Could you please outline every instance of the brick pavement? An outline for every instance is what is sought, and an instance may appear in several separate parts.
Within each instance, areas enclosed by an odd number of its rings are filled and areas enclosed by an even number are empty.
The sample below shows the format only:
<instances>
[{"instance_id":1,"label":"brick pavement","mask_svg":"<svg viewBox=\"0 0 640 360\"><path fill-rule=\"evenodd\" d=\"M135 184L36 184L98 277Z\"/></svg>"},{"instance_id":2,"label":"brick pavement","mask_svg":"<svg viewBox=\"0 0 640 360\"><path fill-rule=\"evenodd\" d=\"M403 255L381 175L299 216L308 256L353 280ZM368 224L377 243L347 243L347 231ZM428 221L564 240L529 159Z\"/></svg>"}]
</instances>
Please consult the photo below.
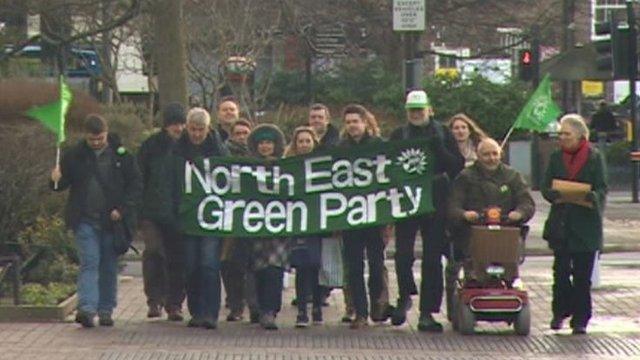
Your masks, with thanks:
<instances>
[{"instance_id":1,"label":"brick pavement","mask_svg":"<svg viewBox=\"0 0 640 360\"><path fill-rule=\"evenodd\" d=\"M183 324L169 323L163 320L147 320L141 278L134 276L123 280L120 285L119 306L115 315L116 326L112 328L81 329L73 323L0 323L0 359L106 359L110 360L139 359L221 359L237 360L246 359L263 360L314 359L318 360L413 359L524 359L534 357L538 359L603 359L640 358L640 266L638 253L604 255L603 259L601 287L594 291L594 317L587 336L572 336L565 330L557 334L547 329L550 313L550 291L551 277L549 257L530 257L523 267L522 274L531 296L532 306L532 331L529 337L515 336L505 324L482 324L477 328L480 333L474 336L461 336L446 325L444 334L425 334L416 331L417 315L415 305L411 312L409 324L396 328L389 325L377 325L363 331L352 331L339 322L342 309L342 298L339 291L335 291L330 306L325 311L325 325L301 329L293 329L295 309L287 304L278 320L282 330L275 332L266 332L255 325L221 322L218 330L189 329ZM285 303L289 302L294 292L290 286L285 292ZM133 264L128 271L136 274L138 264Z\"/></svg>"}]
</instances>

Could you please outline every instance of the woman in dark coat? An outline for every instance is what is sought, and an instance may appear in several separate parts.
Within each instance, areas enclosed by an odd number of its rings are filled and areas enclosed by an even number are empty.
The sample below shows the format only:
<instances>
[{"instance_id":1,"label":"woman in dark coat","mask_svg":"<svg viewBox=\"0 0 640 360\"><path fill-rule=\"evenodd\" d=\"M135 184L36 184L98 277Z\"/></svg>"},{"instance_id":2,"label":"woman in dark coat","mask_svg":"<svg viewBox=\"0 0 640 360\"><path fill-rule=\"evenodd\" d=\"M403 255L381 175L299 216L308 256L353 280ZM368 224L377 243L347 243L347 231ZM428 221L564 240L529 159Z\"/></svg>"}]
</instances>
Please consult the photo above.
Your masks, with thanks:
<instances>
[{"instance_id":1,"label":"woman in dark coat","mask_svg":"<svg viewBox=\"0 0 640 360\"><path fill-rule=\"evenodd\" d=\"M545 223L543 237L549 244L554 253L553 276L553 300L552 305L553 317L549 326L555 330L561 329L565 318L571 317L570 325L574 334L585 334L591 314L591 278L596 252L602 248L603 233L602 226L602 216L605 204L607 189L606 170L602 154L588 143L589 131L582 117L576 114L567 114L560 120L559 144L561 149L552 153L541 188L543 197L552 204L549 216ZM563 203L560 192L553 187L553 180L564 180L588 184L591 188L585 197L583 204Z\"/></svg>"},{"instance_id":2,"label":"woman in dark coat","mask_svg":"<svg viewBox=\"0 0 640 360\"><path fill-rule=\"evenodd\" d=\"M288 250L286 241L281 238L270 238L252 238L251 251L252 268L255 278L255 287L256 295L261 314L260 323L263 328L269 330L278 330L275 321L276 317L281 308L284 270L288 260ZM272 161L283 156L284 148L284 135L277 126L270 124L261 124L254 128L248 138L249 151L252 156L265 161Z\"/></svg>"}]
</instances>

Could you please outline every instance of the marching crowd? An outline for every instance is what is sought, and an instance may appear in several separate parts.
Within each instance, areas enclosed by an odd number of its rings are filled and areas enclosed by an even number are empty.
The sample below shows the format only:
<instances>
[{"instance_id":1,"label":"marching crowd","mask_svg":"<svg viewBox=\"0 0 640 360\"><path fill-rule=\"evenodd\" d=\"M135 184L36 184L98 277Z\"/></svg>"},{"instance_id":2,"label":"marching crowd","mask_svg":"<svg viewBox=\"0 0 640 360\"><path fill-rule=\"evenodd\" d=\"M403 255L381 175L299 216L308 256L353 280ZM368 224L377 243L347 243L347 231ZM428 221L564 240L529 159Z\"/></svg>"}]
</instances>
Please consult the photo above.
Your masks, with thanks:
<instances>
[{"instance_id":1,"label":"marching crowd","mask_svg":"<svg viewBox=\"0 0 640 360\"><path fill-rule=\"evenodd\" d=\"M149 318L161 317L164 310L169 321L183 321L182 305L186 298L190 327L217 328L223 285L226 293L227 321L248 320L272 331L278 328L276 318L281 309L284 272L294 267L297 314L295 326L302 328L323 321L322 308L332 289L319 281L326 239L339 239L344 267L343 287L345 303L344 321L353 329L362 329L372 322L389 321L397 327L405 322L415 294L419 296L419 331L443 332L443 325L434 317L440 310L445 289L449 318L452 310L450 302L456 277L469 257L468 245L470 225L479 223L487 207L499 207L509 224L519 227L533 217L535 206L523 177L502 162L502 148L467 115L458 113L445 123L436 120L426 92L417 89L408 93L405 104L407 122L393 131L388 140L429 139L435 163L432 185L434 212L399 220L394 224L288 238L222 238L214 236L195 236L181 233L176 216L181 190L175 181L178 165L197 158L220 156L251 157L265 161L294 156L305 156L321 149L354 148L368 144L384 145L375 116L362 105L346 105L341 114L341 130L332 125L329 109L321 103L310 106L307 121L295 129L288 144L282 131L274 124L255 125L239 116L239 105L233 97L222 98L217 107L215 126L208 111L198 106L187 111L180 103L169 103L162 111L163 129L147 138L135 156L123 148L103 117L93 114L84 119L84 138L65 152L60 165L51 171L51 187L57 191L71 189L64 219L74 235L81 263L78 284L79 301L76 321L84 327L93 327L96 315L101 326L112 326L117 293L118 232L135 233L144 241L143 276ZM589 131L580 115L569 114L560 119L559 148L552 156L541 187L543 197L553 205L544 233L555 256L551 329L561 329L564 319L570 317L573 333L585 333L591 313L590 276L595 254L602 244L602 213L607 187L602 155L588 143ZM592 205L587 207L559 202L561 195L552 185L554 178L591 184L585 201ZM391 238L395 239L395 271L398 283L397 302L390 304L388 271L384 261L385 248ZM418 288L413 273L415 239L419 230L422 240L421 280ZM446 272L442 267L442 255L448 257ZM369 273L366 285L364 260Z\"/></svg>"}]
</instances>

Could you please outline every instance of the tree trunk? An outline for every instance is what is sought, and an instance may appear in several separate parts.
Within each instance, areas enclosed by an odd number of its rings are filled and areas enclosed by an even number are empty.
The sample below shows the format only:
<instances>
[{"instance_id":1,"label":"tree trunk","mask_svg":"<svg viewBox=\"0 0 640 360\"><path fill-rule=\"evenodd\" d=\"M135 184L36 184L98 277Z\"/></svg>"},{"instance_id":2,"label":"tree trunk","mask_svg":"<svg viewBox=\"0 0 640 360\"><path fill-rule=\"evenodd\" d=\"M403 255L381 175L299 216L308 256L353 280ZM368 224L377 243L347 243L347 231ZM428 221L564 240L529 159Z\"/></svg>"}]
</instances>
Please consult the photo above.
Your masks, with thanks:
<instances>
[{"instance_id":1,"label":"tree trunk","mask_svg":"<svg viewBox=\"0 0 640 360\"><path fill-rule=\"evenodd\" d=\"M185 49L185 39L183 29L183 0L154 0L155 5L153 10L155 35L154 44L154 53L158 71L159 104L161 108L170 102L177 101L187 107L187 99L188 95L187 86L186 58Z\"/></svg>"}]
</instances>

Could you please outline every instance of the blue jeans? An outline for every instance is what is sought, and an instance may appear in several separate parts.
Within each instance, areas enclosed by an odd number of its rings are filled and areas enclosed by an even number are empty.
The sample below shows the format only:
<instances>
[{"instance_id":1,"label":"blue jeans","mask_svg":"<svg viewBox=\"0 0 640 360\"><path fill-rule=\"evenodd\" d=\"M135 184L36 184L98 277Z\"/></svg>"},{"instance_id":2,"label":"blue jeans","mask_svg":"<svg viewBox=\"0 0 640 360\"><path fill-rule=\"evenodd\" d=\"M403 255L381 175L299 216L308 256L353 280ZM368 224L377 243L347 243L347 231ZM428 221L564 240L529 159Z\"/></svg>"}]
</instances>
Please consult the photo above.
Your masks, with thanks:
<instances>
[{"instance_id":1,"label":"blue jeans","mask_svg":"<svg viewBox=\"0 0 640 360\"><path fill-rule=\"evenodd\" d=\"M79 300L78 309L89 314L99 314L110 315L117 304L117 256L114 249L113 234L88 223L82 221L75 230L75 239L79 254L80 268L77 287Z\"/></svg>"},{"instance_id":2,"label":"blue jeans","mask_svg":"<svg viewBox=\"0 0 640 360\"><path fill-rule=\"evenodd\" d=\"M193 318L217 322L221 299L220 265L220 251L221 239L216 237L208 237L192 236L184 235L185 246L186 274L186 282L187 304L190 314Z\"/></svg>"}]
</instances>

